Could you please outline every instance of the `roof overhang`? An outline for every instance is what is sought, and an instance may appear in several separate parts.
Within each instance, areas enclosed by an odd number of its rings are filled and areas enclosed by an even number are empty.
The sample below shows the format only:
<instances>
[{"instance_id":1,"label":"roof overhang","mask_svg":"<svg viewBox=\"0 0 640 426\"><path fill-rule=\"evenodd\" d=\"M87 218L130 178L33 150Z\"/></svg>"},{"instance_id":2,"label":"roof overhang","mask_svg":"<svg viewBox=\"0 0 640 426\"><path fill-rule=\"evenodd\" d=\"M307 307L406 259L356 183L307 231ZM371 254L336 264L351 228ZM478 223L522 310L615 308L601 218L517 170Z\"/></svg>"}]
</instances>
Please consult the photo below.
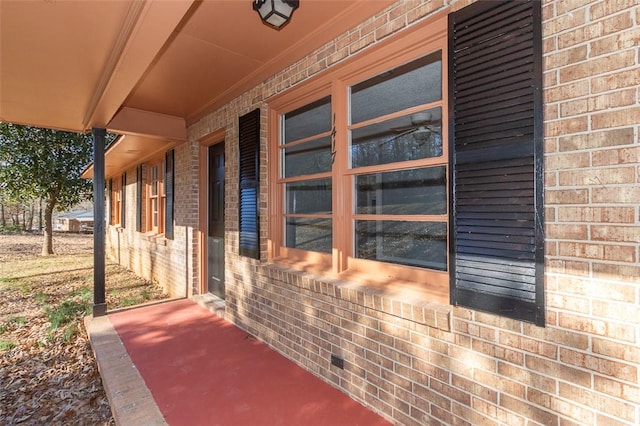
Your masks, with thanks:
<instances>
[{"instance_id":1,"label":"roof overhang","mask_svg":"<svg viewBox=\"0 0 640 426\"><path fill-rule=\"evenodd\" d=\"M124 136L108 149L106 163L107 173L115 173L135 164L186 138L186 127L341 35L348 37L348 31L383 10L396 0L304 0L290 22L279 31L264 25L252 7L253 0L215 1L180 0L42 1L2 0L0 4L0 121L81 132L99 127ZM331 53L344 56L344 52L319 52L316 60L321 67Z\"/></svg>"},{"instance_id":2,"label":"roof overhang","mask_svg":"<svg viewBox=\"0 0 640 426\"><path fill-rule=\"evenodd\" d=\"M113 143L109 145L105 152L105 177L108 178L119 175L134 165L147 161L186 139L186 131L185 120L179 117L170 116L125 107L121 109L107 127L110 132L121 135ZM93 178L93 165L89 165L80 177L87 179Z\"/></svg>"},{"instance_id":3,"label":"roof overhang","mask_svg":"<svg viewBox=\"0 0 640 426\"><path fill-rule=\"evenodd\" d=\"M168 139L148 137L137 135L120 135L114 142L109 145L105 151L105 178L111 178L120 175L133 166L153 159L161 155L172 147L176 145L176 142ZM81 177L85 179L93 179L93 165L91 165L82 173Z\"/></svg>"},{"instance_id":4,"label":"roof overhang","mask_svg":"<svg viewBox=\"0 0 640 426\"><path fill-rule=\"evenodd\" d=\"M4 1L0 2L0 94L0 121L80 132L85 132L92 127L106 127L153 63L193 4L193 0L169 1L103 1L99 2L65 1Z\"/></svg>"}]
</instances>

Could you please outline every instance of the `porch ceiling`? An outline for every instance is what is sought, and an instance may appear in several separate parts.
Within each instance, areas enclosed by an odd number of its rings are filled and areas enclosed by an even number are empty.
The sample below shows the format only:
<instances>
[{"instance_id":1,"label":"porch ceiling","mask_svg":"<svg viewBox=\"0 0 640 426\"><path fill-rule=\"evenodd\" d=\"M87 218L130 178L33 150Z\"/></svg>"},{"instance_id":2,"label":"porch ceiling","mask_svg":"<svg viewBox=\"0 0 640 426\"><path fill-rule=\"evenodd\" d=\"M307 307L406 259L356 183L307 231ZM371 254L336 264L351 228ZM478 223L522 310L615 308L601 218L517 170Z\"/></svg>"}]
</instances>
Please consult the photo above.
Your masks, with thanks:
<instances>
[{"instance_id":1,"label":"porch ceiling","mask_svg":"<svg viewBox=\"0 0 640 426\"><path fill-rule=\"evenodd\" d=\"M386 7L395 0L302 0L290 23L278 32L262 24L250 0L218 1L110 1L90 2L53 0L27 1L1 0L0 5L0 121L83 132L93 127L107 127L122 108L148 112L175 121L179 119L187 125ZM128 129L119 127L116 132L126 134Z\"/></svg>"},{"instance_id":2,"label":"porch ceiling","mask_svg":"<svg viewBox=\"0 0 640 426\"><path fill-rule=\"evenodd\" d=\"M105 177L113 177L122 174L129 167L134 164L138 164L152 159L170 149L174 142L168 139L147 137L136 135L122 135L111 144L105 152ZM94 168L92 163L80 176L85 179L93 179Z\"/></svg>"}]
</instances>

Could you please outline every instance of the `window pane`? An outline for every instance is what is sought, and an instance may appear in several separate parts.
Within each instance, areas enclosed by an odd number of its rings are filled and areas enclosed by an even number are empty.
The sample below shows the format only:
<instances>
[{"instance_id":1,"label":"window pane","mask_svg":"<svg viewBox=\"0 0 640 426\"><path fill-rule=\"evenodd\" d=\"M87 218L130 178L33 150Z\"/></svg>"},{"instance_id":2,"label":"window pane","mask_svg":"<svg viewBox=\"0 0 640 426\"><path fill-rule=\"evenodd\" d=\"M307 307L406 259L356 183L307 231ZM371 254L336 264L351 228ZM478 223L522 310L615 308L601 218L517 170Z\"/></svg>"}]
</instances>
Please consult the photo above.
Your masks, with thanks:
<instances>
[{"instance_id":1,"label":"window pane","mask_svg":"<svg viewBox=\"0 0 640 426\"><path fill-rule=\"evenodd\" d=\"M285 239L287 247L319 252L331 253L332 247L332 228L331 219L323 218L287 218L286 222Z\"/></svg>"},{"instance_id":2,"label":"window pane","mask_svg":"<svg viewBox=\"0 0 640 426\"><path fill-rule=\"evenodd\" d=\"M151 194L155 196L156 195L158 195L158 166L155 166L151 167L151 184L150 182L151 188Z\"/></svg>"},{"instance_id":3,"label":"window pane","mask_svg":"<svg viewBox=\"0 0 640 426\"><path fill-rule=\"evenodd\" d=\"M286 209L285 213L292 214L330 214L332 210L331 178L326 178L285 184Z\"/></svg>"},{"instance_id":4,"label":"window pane","mask_svg":"<svg viewBox=\"0 0 640 426\"><path fill-rule=\"evenodd\" d=\"M303 107L288 113L284 115L284 119L282 143L284 144L330 131L332 126L331 119L331 97L326 97Z\"/></svg>"},{"instance_id":5,"label":"window pane","mask_svg":"<svg viewBox=\"0 0 640 426\"><path fill-rule=\"evenodd\" d=\"M396 118L356 129L351 132L351 162L352 168L427 158L438 157L443 154L442 143L441 108L433 108L433 109Z\"/></svg>"},{"instance_id":6,"label":"window pane","mask_svg":"<svg viewBox=\"0 0 640 426\"><path fill-rule=\"evenodd\" d=\"M156 198L152 199L152 226L157 228L158 224L158 200L159 199Z\"/></svg>"},{"instance_id":7,"label":"window pane","mask_svg":"<svg viewBox=\"0 0 640 426\"><path fill-rule=\"evenodd\" d=\"M447 223L395 221L356 221L355 225L356 229L355 256L359 258L439 270L447 270Z\"/></svg>"},{"instance_id":8,"label":"window pane","mask_svg":"<svg viewBox=\"0 0 640 426\"><path fill-rule=\"evenodd\" d=\"M290 177L308 174L327 172L331 171L332 162L331 161L331 140L329 136L290 147L284 148L284 177Z\"/></svg>"},{"instance_id":9,"label":"window pane","mask_svg":"<svg viewBox=\"0 0 640 426\"><path fill-rule=\"evenodd\" d=\"M444 166L432 167L356 176L355 180L356 202L356 214L362 214L428 215L434 214L446 214L447 205L446 188L446 170Z\"/></svg>"},{"instance_id":10,"label":"window pane","mask_svg":"<svg viewBox=\"0 0 640 426\"><path fill-rule=\"evenodd\" d=\"M441 99L441 52L437 52L360 83L351 88L351 125L377 117L406 109L412 107L433 102Z\"/></svg>"}]
</instances>

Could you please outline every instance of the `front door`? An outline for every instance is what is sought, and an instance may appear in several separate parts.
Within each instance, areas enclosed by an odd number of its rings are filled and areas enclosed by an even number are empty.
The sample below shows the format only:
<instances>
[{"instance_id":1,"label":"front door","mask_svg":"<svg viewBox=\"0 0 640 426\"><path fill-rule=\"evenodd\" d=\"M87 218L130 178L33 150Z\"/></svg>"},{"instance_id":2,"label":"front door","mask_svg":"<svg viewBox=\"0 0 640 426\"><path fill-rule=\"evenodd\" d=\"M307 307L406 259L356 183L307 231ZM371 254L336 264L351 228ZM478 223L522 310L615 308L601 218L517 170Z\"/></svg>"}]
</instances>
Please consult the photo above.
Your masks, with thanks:
<instances>
[{"instance_id":1,"label":"front door","mask_svg":"<svg viewBox=\"0 0 640 426\"><path fill-rule=\"evenodd\" d=\"M207 255L208 259L208 292L224 299L225 295L224 272L225 272L224 209L225 204L224 197L225 192L224 183L225 176L224 143L219 143L209 148L208 162L209 166L208 177L208 251Z\"/></svg>"}]
</instances>

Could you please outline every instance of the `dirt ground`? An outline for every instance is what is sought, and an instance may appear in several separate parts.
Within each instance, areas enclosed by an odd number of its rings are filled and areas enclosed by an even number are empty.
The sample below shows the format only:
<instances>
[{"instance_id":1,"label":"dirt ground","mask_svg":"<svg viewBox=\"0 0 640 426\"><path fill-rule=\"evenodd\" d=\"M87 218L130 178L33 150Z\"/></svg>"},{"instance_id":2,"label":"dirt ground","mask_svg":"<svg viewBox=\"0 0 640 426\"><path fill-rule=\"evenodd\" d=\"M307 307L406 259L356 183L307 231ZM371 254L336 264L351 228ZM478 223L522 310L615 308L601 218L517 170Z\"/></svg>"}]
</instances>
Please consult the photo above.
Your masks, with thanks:
<instances>
[{"instance_id":1,"label":"dirt ground","mask_svg":"<svg viewBox=\"0 0 640 426\"><path fill-rule=\"evenodd\" d=\"M42 250L43 238L42 234L34 234L26 233L24 234L0 234L0 264L11 261L23 259L27 259L39 256ZM92 254L93 246L93 234L72 234L54 233L53 242L55 256L68 255Z\"/></svg>"},{"instance_id":2,"label":"dirt ground","mask_svg":"<svg viewBox=\"0 0 640 426\"><path fill-rule=\"evenodd\" d=\"M20 234L16 235L0 235L0 425L114 425L113 419L83 324L83 319L90 311L92 303L93 270L92 235L54 234L54 256L39 257L42 245L42 235ZM106 289L109 309L165 298L160 288L135 276L125 269L107 262Z\"/></svg>"}]
</instances>

